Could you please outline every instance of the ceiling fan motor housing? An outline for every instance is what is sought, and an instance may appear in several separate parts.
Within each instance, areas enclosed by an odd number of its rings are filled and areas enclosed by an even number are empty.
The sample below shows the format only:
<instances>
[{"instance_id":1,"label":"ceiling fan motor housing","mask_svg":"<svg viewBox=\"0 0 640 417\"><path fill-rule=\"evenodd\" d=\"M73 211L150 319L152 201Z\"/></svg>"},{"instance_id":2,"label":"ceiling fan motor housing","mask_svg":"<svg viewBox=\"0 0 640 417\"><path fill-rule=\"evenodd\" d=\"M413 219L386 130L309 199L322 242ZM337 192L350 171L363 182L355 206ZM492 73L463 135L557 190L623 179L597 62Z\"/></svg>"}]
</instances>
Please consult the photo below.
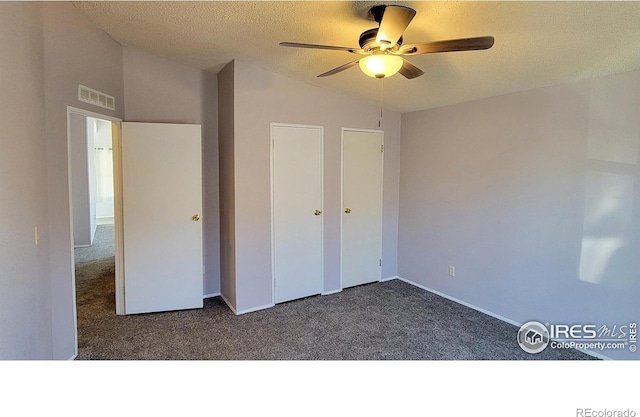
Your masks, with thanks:
<instances>
[{"instance_id":1,"label":"ceiling fan motor housing","mask_svg":"<svg viewBox=\"0 0 640 417\"><path fill-rule=\"evenodd\" d=\"M360 48L366 51L369 51L373 49L379 48L380 46L376 39L377 38L378 28L374 28L364 32L360 35L359 42ZM396 44L399 48L402 44L404 38L400 37Z\"/></svg>"}]
</instances>

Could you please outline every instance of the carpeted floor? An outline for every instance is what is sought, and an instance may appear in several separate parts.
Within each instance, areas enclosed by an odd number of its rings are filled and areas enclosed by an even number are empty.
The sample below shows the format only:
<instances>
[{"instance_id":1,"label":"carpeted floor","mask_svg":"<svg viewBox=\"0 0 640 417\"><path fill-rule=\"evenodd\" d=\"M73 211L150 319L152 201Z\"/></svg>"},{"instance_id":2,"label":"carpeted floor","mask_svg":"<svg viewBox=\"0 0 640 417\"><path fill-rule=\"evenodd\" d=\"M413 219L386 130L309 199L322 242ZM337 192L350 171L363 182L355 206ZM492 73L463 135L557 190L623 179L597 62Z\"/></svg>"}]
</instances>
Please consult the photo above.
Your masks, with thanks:
<instances>
[{"instance_id":1,"label":"carpeted floor","mask_svg":"<svg viewBox=\"0 0 640 417\"><path fill-rule=\"evenodd\" d=\"M76 266L78 314L79 359L147 359L170 360L179 359L244 360L471 360L594 359L577 351L548 349L537 355L526 354L516 343L516 327L397 280L351 288L332 295L311 297L278 305L273 308L235 317L219 296L205 301L204 309L126 316L115 316L114 269L113 249L107 257L100 258L108 251L101 246L112 244L113 226L99 226L94 247L97 255L83 254Z\"/></svg>"},{"instance_id":2,"label":"carpeted floor","mask_svg":"<svg viewBox=\"0 0 640 417\"><path fill-rule=\"evenodd\" d=\"M115 250L114 235L114 224L105 224L103 225L98 225L92 246L88 247L76 248L74 251L76 265L88 262L109 259L113 262Z\"/></svg>"}]
</instances>

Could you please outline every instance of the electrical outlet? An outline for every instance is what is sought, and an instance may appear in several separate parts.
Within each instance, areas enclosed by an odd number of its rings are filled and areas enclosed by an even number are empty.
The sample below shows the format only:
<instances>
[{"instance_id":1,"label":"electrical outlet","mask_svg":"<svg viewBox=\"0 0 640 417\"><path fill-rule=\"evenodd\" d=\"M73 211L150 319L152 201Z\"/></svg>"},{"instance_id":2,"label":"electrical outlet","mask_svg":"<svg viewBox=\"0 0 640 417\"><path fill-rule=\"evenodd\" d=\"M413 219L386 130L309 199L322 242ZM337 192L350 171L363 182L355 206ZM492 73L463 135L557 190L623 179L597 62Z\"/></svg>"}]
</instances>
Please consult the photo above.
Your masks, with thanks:
<instances>
[{"instance_id":1,"label":"electrical outlet","mask_svg":"<svg viewBox=\"0 0 640 417\"><path fill-rule=\"evenodd\" d=\"M35 245L38 245L39 243L40 238L39 233L38 226L35 226L34 235Z\"/></svg>"},{"instance_id":2,"label":"electrical outlet","mask_svg":"<svg viewBox=\"0 0 640 417\"><path fill-rule=\"evenodd\" d=\"M455 277L455 266L449 265L448 270L449 272L449 276L454 277Z\"/></svg>"}]
</instances>

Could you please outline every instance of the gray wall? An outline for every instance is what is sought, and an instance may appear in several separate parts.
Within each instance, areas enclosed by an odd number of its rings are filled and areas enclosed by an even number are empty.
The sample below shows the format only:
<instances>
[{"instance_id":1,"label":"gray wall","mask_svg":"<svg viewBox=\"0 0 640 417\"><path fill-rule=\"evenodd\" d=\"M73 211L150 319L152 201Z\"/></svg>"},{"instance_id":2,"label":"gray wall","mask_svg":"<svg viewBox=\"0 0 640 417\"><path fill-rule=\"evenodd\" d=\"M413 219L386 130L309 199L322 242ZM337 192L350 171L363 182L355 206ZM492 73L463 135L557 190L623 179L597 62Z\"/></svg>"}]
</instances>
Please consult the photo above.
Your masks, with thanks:
<instances>
[{"instance_id":1,"label":"gray wall","mask_svg":"<svg viewBox=\"0 0 640 417\"><path fill-rule=\"evenodd\" d=\"M640 72L633 72L402 115L402 152L400 153L400 114L386 113L382 126L385 131L385 170L383 276L400 276L518 322L533 320L563 323L623 324L638 318L640 254L640 197L639 148ZM0 358L70 358L74 352L72 233L70 214L66 106L72 106L124 119L125 81L127 85L127 120L203 123L206 197L216 189L217 130L216 106L220 105L220 177L223 269L222 292L239 311L271 303L271 286L269 195L269 122L321 125L325 127L325 290L338 289L340 208L340 127L377 129L378 108L237 61L216 77L129 49L124 68L122 48L68 3L1 3L0 8L0 120L4 130L0 162ZM81 83L116 97L115 113L77 101L77 85ZM216 222L205 225L205 252L215 254ZM215 201L205 199L205 218L217 218ZM206 293L216 293L216 279L207 279ZM215 270L216 255L207 258L207 273ZM456 265L457 277L447 277L447 265ZM630 358L627 352L606 352L613 358ZM34 226L40 226L40 244L34 244ZM164 93L158 86L170 88L169 105ZM399 246L395 226L399 218ZM213 98L220 87L219 101Z\"/></svg>"},{"instance_id":2,"label":"gray wall","mask_svg":"<svg viewBox=\"0 0 640 417\"><path fill-rule=\"evenodd\" d=\"M202 124L203 165L203 228L205 275L203 295L220 293L218 193L217 122L217 84L216 75L180 64L131 48L123 48L125 113L125 121L138 122L176 123Z\"/></svg>"},{"instance_id":3,"label":"gray wall","mask_svg":"<svg viewBox=\"0 0 640 417\"><path fill-rule=\"evenodd\" d=\"M402 132L399 240L399 276L520 323L532 320L552 323L625 325L639 318L640 221L640 72L632 72L402 115ZM613 358L638 358L627 351L607 350L604 354ZM456 277L448 277L448 265L456 266Z\"/></svg>"},{"instance_id":4,"label":"gray wall","mask_svg":"<svg viewBox=\"0 0 640 417\"><path fill-rule=\"evenodd\" d=\"M47 187L50 243L49 248L51 291L51 321L53 329L53 359L67 359L73 356L75 348L75 320L73 309L74 304L72 238L70 215L68 154L67 143L67 105L119 118L123 118L123 92L122 47L92 23L74 7L70 3L56 2L51 3L45 2L43 6L44 40L44 69L46 112ZM78 83L114 96L116 100L116 112L77 101Z\"/></svg>"},{"instance_id":5,"label":"gray wall","mask_svg":"<svg viewBox=\"0 0 640 417\"><path fill-rule=\"evenodd\" d=\"M190 67L167 60L133 48L125 47L123 53L125 99L125 121L135 122L181 123L202 124L202 70Z\"/></svg>"},{"instance_id":6,"label":"gray wall","mask_svg":"<svg viewBox=\"0 0 640 417\"><path fill-rule=\"evenodd\" d=\"M217 75L203 70L202 75L202 129L203 141L202 146L203 168L203 233L204 267L205 273L204 292L205 296L220 294L220 223L219 190L219 166L218 143L218 94Z\"/></svg>"},{"instance_id":7,"label":"gray wall","mask_svg":"<svg viewBox=\"0 0 640 417\"><path fill-rule=\"evenodd\" d=\"M234 142L234 62L232 61L218 73L217 79L218 83L218 107L219 111L218 120L220 167L219 187L220 193L220 248L221 294L233 308L236 308L236 294L235 223Z\"/></svg>"},{"instance_id":8,"label":"gray wall","mask_svg":"<svg viewBox=\"0 0 640 417\"><path fill-rule=\"evenodd\" d=\"M38 358L69 359L75 354L75 333L71 207L69 196L69 164L67 140L67 105L118 118L124 118L124 74L132 81L141 67L153 74L151 87L169 73L170 94L184 101L167 105L155 100L165 97L146 90L150 84L143 84L140 89L129 87L130 118L155 116L162 121L180 122L195 116L204 127L203 156L206 160L205 192L217 193L217 147L216 82L215 75L191 69L174 72L170 64L164 65L155 73L153 67L142 65L124 73L122 47L94 25L69 3L57 2L38 4L1 4L2 91L0 117L11 115L11 122L2 123L8 130L2 140L11 138L11 146L2 146L9 151L2 153L2 199L1 268L0 319L12 325L2 326L0 358ZM206 270L209 276L203 291L209 294L219 292L217 261L217 200L209 196L205 201L204 215L214 220L205 225ZM116 112L102 109L76 100L79 83L114 96L116 100ZM180 76L196 71L195 84L182 85ZM40 227L41 245L33 245L35 225ZM157 61L138 56L147 64ZM176 92L173 84L180 84Z\"/></svg>"},{"instance_id":9,"label":"gray wall","mask_svg":"<svg viewBox=\"0 0 640 417\"><path fill-rule=\"evenodd\" d=\"M0 255L0 359L50 359L52 354L51 303L48 275L48 256L47 207L45 137L43 36L41 21L41 5L33 3L0 3L0 107L0 125L3 131L0 137ZM38 246L34 243L34 226L40 227L41 240Z\"/></svg>"},{"instance_id":10,"label":"gray wall","mask_svg":"<svg viewBox=\"0 0 640 417\"><path fill-rule=\"evenodd\" d=\"M340 263L341 175L341 127L378 129L380 108L270 72L237 60L234 66L234 131L235 219L236 307L239 311L269 305L272 301L270 190L270 122L324 126L324 288L326 292L339 289ZM383 277L396 276L397 240L396 229L399 179L400 117L398 113L386 112L381 129L385 131L384 199L383 230Z\"/></svg>"}]
</instances>

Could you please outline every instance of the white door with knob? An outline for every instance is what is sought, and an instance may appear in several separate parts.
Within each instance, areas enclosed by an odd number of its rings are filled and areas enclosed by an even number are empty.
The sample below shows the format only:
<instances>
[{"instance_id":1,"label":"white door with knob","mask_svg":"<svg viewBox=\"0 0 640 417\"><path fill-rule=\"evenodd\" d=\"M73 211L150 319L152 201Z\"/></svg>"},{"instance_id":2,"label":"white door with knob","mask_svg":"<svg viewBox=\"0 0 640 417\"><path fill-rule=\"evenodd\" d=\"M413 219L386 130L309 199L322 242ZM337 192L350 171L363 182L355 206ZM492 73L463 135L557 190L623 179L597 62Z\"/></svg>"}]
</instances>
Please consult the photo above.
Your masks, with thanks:
<instances>
[{"instance_id":1,"label":"white door with knob","mask_svg":"<svg viewBox=\"0 0 640 417\"><path fill-rule=\"evenodd\" d=\"M342 135L343 149L343 185L342 230L341 279L343 288L379 281L381 277L382 225L382 198L383 132L343 129Z\"/></svg>"},{"instance_id":2,"label":"white door with knob","mask_svg":"<svg viewBox=\"0 0 640 417\"><path fill-rule=\"evenodd\" d=\"M323 265L323 219L322 182L323 160L323 127L276 124L271 124L272 150L272 253L274 288L274 302L278 303L322 293Z\"/></svg>"},{"instance_id":3,"label":"white door with knob","mask_svg":"<svg viewBox=\"0 0 640 417\"><path fill-rule=\"evenodd\" d=\"M122 193L125 313L132 314L198 308L203 306L202 194L201 143L201 125L189 125L122 122Z\"/></svg>"}]
</instances>

